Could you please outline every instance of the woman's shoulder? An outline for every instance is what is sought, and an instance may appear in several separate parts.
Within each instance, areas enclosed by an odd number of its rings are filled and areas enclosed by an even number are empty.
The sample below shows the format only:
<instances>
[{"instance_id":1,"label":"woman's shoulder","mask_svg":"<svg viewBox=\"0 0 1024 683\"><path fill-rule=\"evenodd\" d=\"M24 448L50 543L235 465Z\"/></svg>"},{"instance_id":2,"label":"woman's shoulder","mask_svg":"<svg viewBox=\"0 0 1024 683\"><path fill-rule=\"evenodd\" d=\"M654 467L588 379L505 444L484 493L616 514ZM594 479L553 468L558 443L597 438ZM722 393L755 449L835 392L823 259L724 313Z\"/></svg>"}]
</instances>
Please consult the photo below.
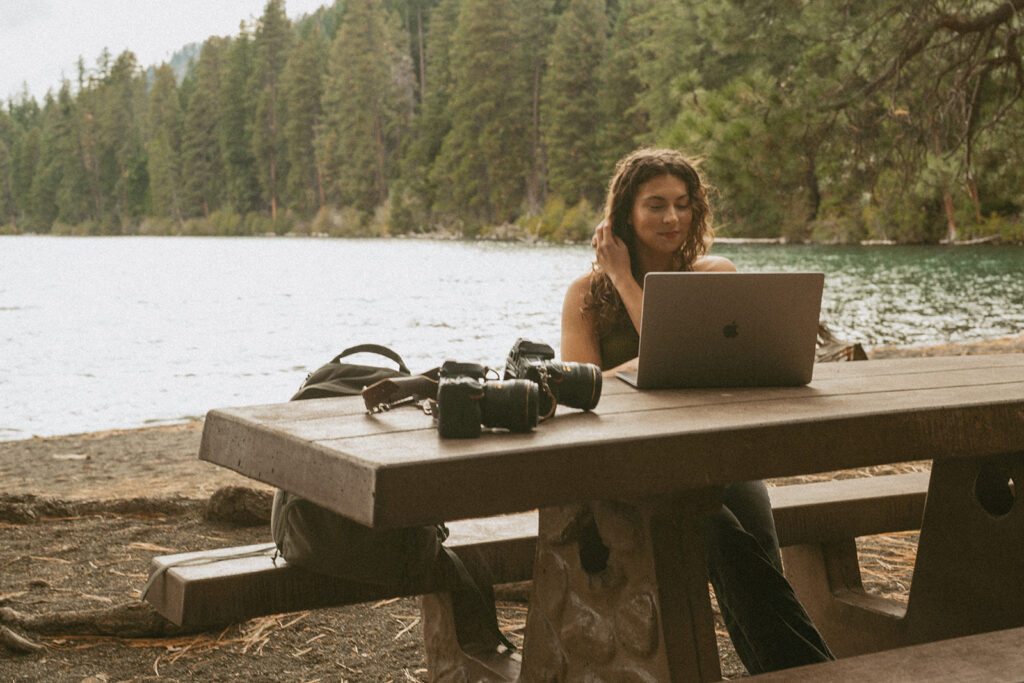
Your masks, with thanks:
<instances>
[{"instance_id":1,"label":"woman's shoulder","mask_svg":"<svg viewBox=\"0 0 1024 683\"><path fill-rule=\"evenodd\" d=\"M737 270L734 264L728 259L724 257L707 255L699 258L693 263L693 271L698 272L734 272Z\"/></svg>"},{"instance_id":2,"label":"woman's shoulder","mask_svg":"<svg viewBox=\"0 0 1024 683\"><path fill-rule=\"evenodd\" d=\"M592 272L588 272L578 277L571 282L568 289L568 294L576 296L581 296L590 291L591 286Z\"/></svg>"}]
</instances>

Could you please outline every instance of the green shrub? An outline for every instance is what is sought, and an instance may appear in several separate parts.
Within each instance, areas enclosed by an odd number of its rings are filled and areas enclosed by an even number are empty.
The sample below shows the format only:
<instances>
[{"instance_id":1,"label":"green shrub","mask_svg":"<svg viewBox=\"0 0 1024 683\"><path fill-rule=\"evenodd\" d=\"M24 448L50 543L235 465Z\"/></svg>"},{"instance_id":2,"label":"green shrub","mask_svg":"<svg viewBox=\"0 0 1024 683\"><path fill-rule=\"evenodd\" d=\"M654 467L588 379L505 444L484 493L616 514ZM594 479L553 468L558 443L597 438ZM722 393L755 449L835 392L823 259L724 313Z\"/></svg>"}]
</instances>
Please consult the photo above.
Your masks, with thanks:
<instances>
[{"instance_id":1,"label":"green shrub","mask_svg":"<svg viewBox=\"0 0 1024 683\"><path fill-rule=\"evenodd\" d=\"M311 220L298 217L297 215L293 218L289 232L289 234L297 236L308 236L311 232Z\"/></svg>"},{"instance_id":2,"label":"green shrub","mask_svg":"<svg viewBox=\"0 0 1024 683\"><path fill-rule=\"evenodd\" d=\"M595 226L601 221L602 213L594 209L586 199L581 199L577 204L563 212L561 220L551 237L564 242L589 242L593 235Z\"/></svg>"},{"instance_id":3,"label":"green shrub","mask_svg":"<svg viewBox=\"0 0 1024 683\"><path fill-rule=\"evenodd\" d=\"M562 197L555 195L549 195L543 207L539 222L536 225L533 234L537 237L545 240L550 239L556 234L563 222L567 209L565 201Z\"/></svg>"},{"instance_id":4,"label":"green shrub","mask_svg":"<svg viewBox=\"0 0 1024 683\"><path fill-rule=\"evenodd\" d=\"M386 223L388 230L388 234L397 234L420 233L428 231L427 225L430 219L430 212L422 194L410 190L405 182L398 181L391 187L386 204L387 210L387 216L381 221Z\"/></svg>"},{"instance_id":5,"label":"green shrub","mask_svg":"<svg viewBox=\"0 0 1024 683\"><path fill-rule=\"evenodd\" d=\"M100 230L100 224L96 221L90 220L74 225L70 225L59 221L55 221L51 228L51 234L66 236L89 236L103 234Z\"/></svg>"},{"instance_id":6,"label":"green shrub","mask_svg":"<svg viewBox=\"0 0 1024 683\"><path fill-rule=\"evenodd\" d=\"M295 214L289 210L279 211L276 219L271 219L272 232L277 235L283 235L291 232L297 220Z\"/></svg>"},{"instance_id":7,"label":"green shrub","mask_svg":"<svg viewBox=\"0 0 1024 683\"><path fill-rule=\"evenodd\" d=\"M275 234L275 222L268 216L258 212L252 212L245 215L244 220L244 230L243 234L261 236L271 234Z\"/></svg>"},{"instance_id":8,"label":"green shrub","mask_svg":"<svg viewBox=\"0 0 1024 683\"><path fill-rule=\"evenodd\" d=\"M237 213L231 208L226 208L211 212L209 219L197 219L200 232L195 234L226 236L231 236L244 234L244 224L242 216Z\"/></svg>"},{"instance_id":9,"label":"green shrub","mask_svg":"<svg viewBox=\"0 0 1024 683\"><path fill-rule=\"evenodd\" d=\"M970 225L960 226L959 235L960 239L980 239L998 237L1001 242L1016 244L1024 243L1024 216L1005 216L992 213L980 223L976 222Z\"/></svg>"},{"instance_id":10,"label":"green shrub","mask_svg":"<svg viewBox=\"0 0 1024 683\"><path fill-rule=\"evenodd\" d=\"M372 217L369 221L366 229L371 236L386 236L392 233L391 222L393 217L391 196L375 209Z\"/></svg>"},{"instance_id":11,"label":"green shrub","mask_svg":"<svg viewBox=\"0 0 1024 683\"><path fill-rule=\"evenodd\" d=\"M312 234L321 235L325 235L329 234L334 212L332 208L325 206L319 210L313 219L310 225L310 230Z\"/></svg>"},{"instance_id":12,"label":"green shrub","mask_svg":"<svg viewBox=\"0 0 1024 683\"><path fill-rule=\"evenodd\" d=\"M791 234L785 235L788 242L801 243L805 241L809 241L815 244L857 244L864 239L889 239L882 236L873 237L865 234L864 223L851 216L834 216L813 221L807 224L807 229L805 235Z\"/></svg>"},{"instance_id":13,"label":"green shrub","mask_svg":"<svg viewBox=\"0 0 1024 683\"><path fill-rule=\"evenodd\" d=\"M178 234L179 228L177 223L170 219L165 217L146 217L137 225L137 234L149 236L168 235ZM180 231L188 234L183 227Z\"/></svg>"},{"instance_id":14,"label":"green shrub","mask_svg":"<svg viewBox=\"0 0 1024 683\"><path fill-rule=\"evenodd\" d=\"M331 207L325 207L318 212L311 226L314 234L324 234L334 237L348 237L365 236L367 233L364 226L367 221L367 215L352 207L348 206L343 208Z\"/></svg>"}]
</instances>

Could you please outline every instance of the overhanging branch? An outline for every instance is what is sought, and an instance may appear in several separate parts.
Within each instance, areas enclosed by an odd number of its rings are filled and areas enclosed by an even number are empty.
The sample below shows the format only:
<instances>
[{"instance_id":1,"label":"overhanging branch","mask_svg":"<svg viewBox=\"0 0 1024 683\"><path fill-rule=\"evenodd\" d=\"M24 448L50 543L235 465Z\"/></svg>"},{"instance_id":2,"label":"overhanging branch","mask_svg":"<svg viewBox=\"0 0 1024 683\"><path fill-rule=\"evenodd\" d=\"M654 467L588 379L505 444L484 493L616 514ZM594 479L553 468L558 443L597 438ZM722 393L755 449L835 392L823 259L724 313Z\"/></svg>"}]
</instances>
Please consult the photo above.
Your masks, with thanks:
<instances>
[{"instance_id":1,"label":"overhanging branch","mask_svg":"<svg viewBox=\"0 0 1024 683\"><path fill-rule=\"evenodd\" d=\"M995 9L988 13L972 19L966 20L958 16L951 15L943 17L938 21L939 26L961 34L965 34L982 31L993 26L1004 24L1010 21L1016 12L1024 9L1024 0L1006 0Z\"/></svg>"},{"instance_id":2,"label":"overhanging branch","mask_svg":"<svg viewBox=\"0 0 1024 683\"><path fill-rule=\"evenodd\" d=\"M995 30L998 26L1010 23L1016 13L1024 9L1024 0L1007 0L996 8L980 16L965 19L960 15L943 15L925 25L917 34L915 38L905 45L882 73L857 89L845 98L825 104L823 110L841 110L850 106L855 102L871 96L900 73L906 65L927 49L932 41L940 32L949 31L961 36ZM1005 55L989 58L990 62L994 60L1001 64L1015 64L1019 73L1023 66L1020 54L1016 48L1016 37L1020 34L1019 30L1010 30L1007 38Z\"/></svg>"}]
</instances>

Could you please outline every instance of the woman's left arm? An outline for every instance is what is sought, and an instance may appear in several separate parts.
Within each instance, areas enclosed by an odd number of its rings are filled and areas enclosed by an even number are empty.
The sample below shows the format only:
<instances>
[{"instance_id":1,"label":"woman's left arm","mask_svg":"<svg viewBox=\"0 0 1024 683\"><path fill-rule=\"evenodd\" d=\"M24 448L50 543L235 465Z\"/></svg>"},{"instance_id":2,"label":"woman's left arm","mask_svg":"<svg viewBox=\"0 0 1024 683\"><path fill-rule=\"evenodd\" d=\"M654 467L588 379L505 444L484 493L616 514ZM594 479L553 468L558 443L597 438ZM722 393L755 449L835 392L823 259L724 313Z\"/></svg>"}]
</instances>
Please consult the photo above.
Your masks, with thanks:
<instances>
[{"instance_id":1,"label":"woman's left arm","mask_svg":"<svg viewBox=\"0 0 1024 683\"><path fill-rule=\"evenodd\" d=\"M590 277L589 274L575 280L570 286L564 299L561 320L561 343L560 358L565 361L601 365L600 345L592 314L584 312L584 305L589 286Z\"/></svg>"}]
</instances>

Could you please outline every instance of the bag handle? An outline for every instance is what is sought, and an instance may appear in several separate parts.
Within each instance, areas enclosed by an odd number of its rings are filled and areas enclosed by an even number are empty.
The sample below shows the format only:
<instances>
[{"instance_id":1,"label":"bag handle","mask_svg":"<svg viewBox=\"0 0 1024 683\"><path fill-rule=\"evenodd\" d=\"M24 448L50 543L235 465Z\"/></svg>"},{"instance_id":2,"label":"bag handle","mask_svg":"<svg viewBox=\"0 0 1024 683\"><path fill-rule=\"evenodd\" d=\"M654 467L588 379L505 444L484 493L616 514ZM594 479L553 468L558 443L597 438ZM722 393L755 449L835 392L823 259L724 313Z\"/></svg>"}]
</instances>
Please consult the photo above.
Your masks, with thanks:
<instances>
[{"instance_id":1,"label":"bag handle","mask_svg":"<svg viewBox=\"0 0 1024 683\"><path fill-rule=\"evenodd\" d=\"M335 357L331 362L336 363L342 358L346 356L362 352L373 353L383 356L397 363L399 371L405 374L411 374L401 357L394 351L386 347L375 344L362 344L347 348Z\"/></svg>"}]
</instances>

